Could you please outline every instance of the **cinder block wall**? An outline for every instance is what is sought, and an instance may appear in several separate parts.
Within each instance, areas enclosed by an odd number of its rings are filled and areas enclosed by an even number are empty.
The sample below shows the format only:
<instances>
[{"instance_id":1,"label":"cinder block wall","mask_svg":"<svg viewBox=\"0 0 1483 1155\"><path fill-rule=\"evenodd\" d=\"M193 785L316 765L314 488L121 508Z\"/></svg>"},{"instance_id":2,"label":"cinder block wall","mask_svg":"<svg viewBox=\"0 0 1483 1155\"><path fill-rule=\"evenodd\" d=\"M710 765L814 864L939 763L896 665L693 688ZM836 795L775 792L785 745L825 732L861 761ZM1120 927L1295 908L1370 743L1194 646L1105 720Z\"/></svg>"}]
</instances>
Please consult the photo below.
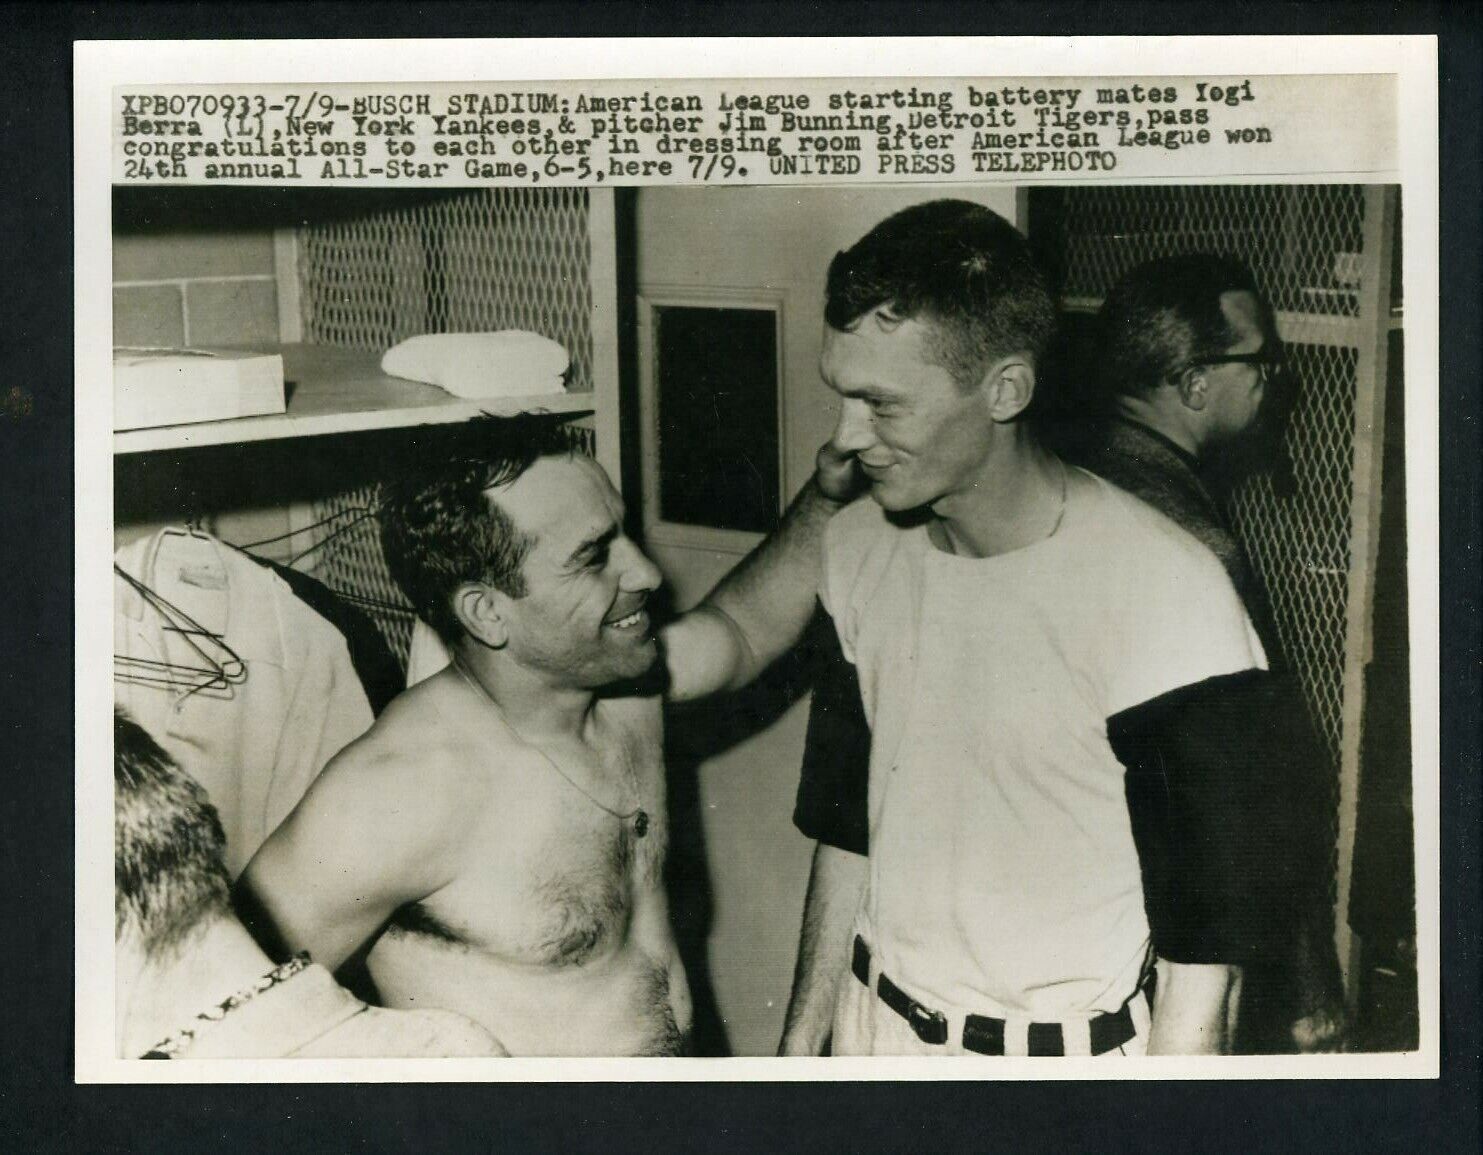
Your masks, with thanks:
<instances>
[{"instance_id":1,"label":"cinder block wall","mask_svg":"<svg viewBox=\"0 0 1483 1155\"><path fill-rule=\"evenodd\" d=\"M279 340L271 231L247 232L144 232L115 235L113 251L114 344L126 346L191 346L271 344Z\"/></svg>"},{"instance_id":2,"label":"cinder block wall","mask_svg":"<svg viewBox=\"0 0 1483 1155\"><path fill-rule=\"evenodd\" d=\"M113 245L113 344L150 347L270 345L280 341L271 229L237 230L198 228L143 229L115 229ZM224 447L205 456L169 453L127 455L115 460L115 546L194 517L204 517L206 526L228 541L243 543L274 536L289 529L287 503L276 498L200 497L204 489L217 496L223 487L203 485L202 474L228 476L245 469L263 471L265 458Z\"/></svg>"}]
</instances>

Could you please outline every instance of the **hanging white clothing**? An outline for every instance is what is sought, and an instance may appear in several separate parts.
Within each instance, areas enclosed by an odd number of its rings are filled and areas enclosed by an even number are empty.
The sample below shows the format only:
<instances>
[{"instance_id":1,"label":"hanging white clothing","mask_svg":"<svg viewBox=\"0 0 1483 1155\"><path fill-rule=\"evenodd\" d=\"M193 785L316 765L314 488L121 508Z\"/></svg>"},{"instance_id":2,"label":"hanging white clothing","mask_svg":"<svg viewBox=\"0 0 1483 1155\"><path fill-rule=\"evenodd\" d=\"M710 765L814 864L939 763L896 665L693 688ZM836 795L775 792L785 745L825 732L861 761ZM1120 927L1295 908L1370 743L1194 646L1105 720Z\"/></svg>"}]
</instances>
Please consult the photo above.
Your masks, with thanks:
<instances>
[{"instance_id":1,"label":"hanging white clothing","mask_svg":"<svg viewBox=\"0 0 1483 1155\"><path fill-rule=\"evenodd\" d=\"M369 728L374 718L340 632L306 606L281 579L245 555L207 535L166 531L124 546L115 554L116 565L225 641L247 666L245 682L196 690L116 681L116 701L205 789L220 816L227 839L226 862L235 879L264 840L291 811L328 760ZM135 589L115 578L115 654L127 658L201 666L201 657Z\"/></svg>"}]
</instances>

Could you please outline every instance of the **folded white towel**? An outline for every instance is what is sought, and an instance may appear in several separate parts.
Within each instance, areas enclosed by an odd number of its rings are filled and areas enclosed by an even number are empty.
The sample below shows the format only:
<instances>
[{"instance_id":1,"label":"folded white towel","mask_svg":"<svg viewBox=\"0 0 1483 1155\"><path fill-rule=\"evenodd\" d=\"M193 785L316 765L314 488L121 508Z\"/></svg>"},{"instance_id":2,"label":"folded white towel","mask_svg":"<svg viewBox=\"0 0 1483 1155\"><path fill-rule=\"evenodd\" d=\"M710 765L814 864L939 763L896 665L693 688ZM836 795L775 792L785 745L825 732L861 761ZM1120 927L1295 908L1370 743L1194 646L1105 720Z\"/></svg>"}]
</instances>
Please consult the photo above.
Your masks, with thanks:
<instances>
[{"instance_id":1,"label":"folded white towel","mask_svg":"<svg viewBox=\"0 0 1483 1155\"><path fill-rule=\"evenodd\" d=\"M521 396L558 392L564 388L563 378L570 364L570 355L561 344L539 334L519 329L493 332L428 334L410 338L387 350L381 361L382 371L390 375L437 385L458 397L469 399Z\"/></svg>"}]
</instances>

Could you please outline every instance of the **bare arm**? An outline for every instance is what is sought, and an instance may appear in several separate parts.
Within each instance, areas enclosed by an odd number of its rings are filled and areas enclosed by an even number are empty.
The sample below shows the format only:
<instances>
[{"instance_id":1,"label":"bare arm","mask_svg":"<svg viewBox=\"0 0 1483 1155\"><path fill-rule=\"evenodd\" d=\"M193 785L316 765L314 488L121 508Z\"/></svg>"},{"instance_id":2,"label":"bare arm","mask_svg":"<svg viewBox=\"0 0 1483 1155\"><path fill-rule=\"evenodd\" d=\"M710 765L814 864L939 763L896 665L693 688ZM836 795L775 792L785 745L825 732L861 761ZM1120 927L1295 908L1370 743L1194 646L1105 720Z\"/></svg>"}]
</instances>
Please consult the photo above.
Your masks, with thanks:
<instances>
[{"instance_id":1,"label":"bare arm","mask_svg":"<svg viewBox=\"0 0 1483 1155\"><path fill-rule=\"evenodd\" d=\"M702 603L663 630L663 642L670 678L669 698L680 702L747 685L799 640L812 615L821 577L823 532L829 520L845 503L856 485L853 458L826 445L819 450L817 472L791 504L779 527L719 582Z\"/></svg>"},{"instance_id":2,"label":"bare arm","mask_svg":"<svg viewBox=\"0 0 1483 1155\"><path fill-rule=\"evenodd\" d=\"M413 774L404 767L361 754L354 745L330 764L290 816L258 850L238 882L238 904L245 921L270 952L308 950L315 961L333 970L373 936L399 906L432 894L451 880L450 850L458 841L461 805L450 805L452 792L428 788L426 767Z\"/></svg>"},{"instance_id":3,"label":"bare arm","mask_svg":"<svg viewBox=\"0 0 1483 1155\"><path fill-rule=\"evenodd\" d=\"M1206 1054L1229 1054L1233 1027L1239 1002L1241 972L1239 967L1214 964L1175 964L1162 959L1157 962L1158 977L1148 1049L1149 1055Z\"/></svg>"},{"instance_id":4,"label":"bare arm","mask_svg":"<svg viewBox=\"0 0 1483 1155\"><path fill-rule=\"evenodd\" d=\"M821 842L816 845L803 917L799 954L779 1055L814 1056L822 1054L829 1039L839 986L849 971L850 932L867 876L868 858Z\"/></svg>"}]
</instances>

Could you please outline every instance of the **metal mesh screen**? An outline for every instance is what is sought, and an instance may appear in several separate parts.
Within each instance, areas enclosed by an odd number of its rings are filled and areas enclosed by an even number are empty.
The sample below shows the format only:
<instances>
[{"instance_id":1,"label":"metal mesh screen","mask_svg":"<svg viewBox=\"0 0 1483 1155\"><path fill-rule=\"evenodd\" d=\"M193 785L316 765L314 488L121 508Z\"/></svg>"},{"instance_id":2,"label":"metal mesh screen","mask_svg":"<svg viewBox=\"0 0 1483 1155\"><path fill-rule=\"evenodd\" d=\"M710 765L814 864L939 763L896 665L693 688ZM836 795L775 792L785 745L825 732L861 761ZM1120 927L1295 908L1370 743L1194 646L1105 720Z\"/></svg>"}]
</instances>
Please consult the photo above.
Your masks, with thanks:
<instances>
[{"instance_id":1,"label":"metal mesh screen","mask_svg":"<svg viewBox=\"0 0 1483 1155\"><path fill-rule=\"evenodd\" d=\"M350 595L375 622L393 653L405 670L415 615L391 576L380 544L379 519L375 512L359 517L357 510L377 510L380 488L374 484L340 492L314 505L315 520L333 518L326 527L327 532L313 568L315 576L331 589Z\"/></svg>"},{"instance_id":2,"label":"metal mesh screen","mask_svg":"<svg viewBox=\"0 0 1483 1155\"><path fill-rule=\"evenodd\" d=\"M1096 307L1119 277L1140 262L1162 256L1201 251L1233 254L1247 261L1277 311L1323 317L1357 316L1365 190L1356 186L1200 186L1055 189L1056 254L1062 263L1063 296L1080 308ZM1270 596L1278 634L1330 759L1334 790L1331 820L1337 831L1353 498L1352 479L1358 350L1348 345L1288 344L1289 369L1299 377L1300 398L1287 434L1298 492L1281 500L1265 475L1244 482L1229 498L1229 513Z\"/></svg>"},{"instance_id":3,"label":"metal mesh screen","mask_svg":"<svg viewBox=\"0 0 1483 1155\"><path fill-rule=\"evenodd\" d=\"M1203 251L1235 254L1248 262L1276 310L1311 314L1353 316L1358 312L1358 253L1362 250L1363 188L1358 186L1211 186L1189 187L1126 187L1070 189L1064 191L1065 297L1099 299L1122 274L1145 260L1174 253Z\"/></svg>"},{"instance_id":4,"label":"metal mesh screen","mask_svg":"<svg viewBox=\"0 0 1483 1155\"><path fill-rule=\"evenodd\" d=\"M1301 379L1300 396L1287 433L1297 491L1285 500L1275 496L1269 475L1258 475L1239 486L1229 500L1229 513L1269 593L1283 649L1300 680L1320 734L1336 766L1340 757L1351 522L1356 350L1332 346L1288 345L1289 367Z\"/></svg>"},{"instance_id":5,"label":"metal mesh screen","mask_svg":"<svg viewBox=\"0 0 1483 1155\"><path fill-rule=\"evenodd\" d=\"M571 354L570 391L593 390L592 305L587 191L582 188L478 189L430 199L423 194L375 212L305 225L297 232L298 268L304 341L381 351L408 337L428 333L528 329L560 342ZM393 651L405 665L414 617L386 568L375 516L346 529L349 511L378 504L375 485L349 489L314 502L312 521L326 520L324 546L315 552L314 573L330 587L358 599L376 621ZM589 454L595 450L593 430L569 425L574 441Z\"/></svg>"},{"instance_id":6,"label":"metal mesh screen","mask_svg":"<svg viewBox=\"0 0 1483 1155\"><path fill-rule=\"evenodd\" d=\"M582 188L543 189L478 189L432 200L424 199L362 216L307 225L298 231L298 260L304 340L314 343L380 350L423 333L529 329L564 344L573 359L568 389L587 392L593 388L588 196Z\"/></svg>"},{"instance_id":7,"label":"metal mesh screen","mask_svg":"<svg viewBox=\"0 0 1483 1155\"><path fill-rule=\"evenodd\" d=\"M391 576L381 546L379 528L379 485L369 484L336 493L313 503L313 522L325 522L310 567L318 579L341 594L346 594L375 621L393 653L406 668L415 614ZM565 427L573 447L589 454L595 453L595 436L591 429L570 424Z\"/></svg>"}]
</instances>

